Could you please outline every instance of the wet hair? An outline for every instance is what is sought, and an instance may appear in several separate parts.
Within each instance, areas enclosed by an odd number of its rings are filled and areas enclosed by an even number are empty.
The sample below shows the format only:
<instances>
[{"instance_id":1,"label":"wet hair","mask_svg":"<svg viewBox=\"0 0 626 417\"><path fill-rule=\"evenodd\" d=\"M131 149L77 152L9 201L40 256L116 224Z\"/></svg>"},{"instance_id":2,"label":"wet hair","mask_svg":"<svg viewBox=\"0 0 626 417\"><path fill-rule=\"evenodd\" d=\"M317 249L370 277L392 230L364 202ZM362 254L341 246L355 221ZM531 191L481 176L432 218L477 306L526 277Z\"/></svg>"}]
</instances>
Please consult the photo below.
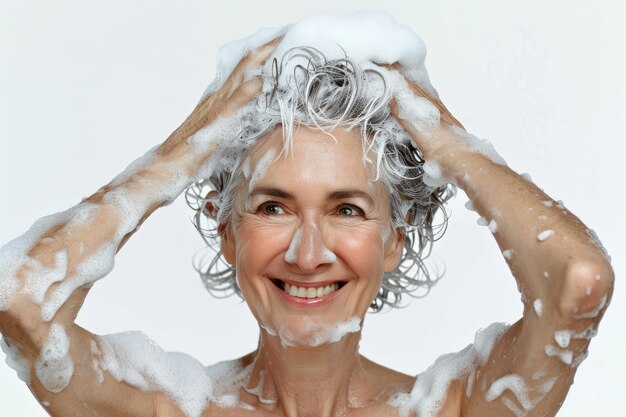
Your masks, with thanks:
<instances>
[{"instance_id":1,"label":"wet hair","mask_svg":"<svg viewBox=\"0 0 626 417\"><path fill-rule=\"evenodd\" d=\"M423 261L431 254L432 244L445 233L448 217L443 204L456 193L452 184L436 187L427 186L422 180L424 159L411 138L392 117L390 110L391 89L382 72L369 68L365 69L347 57L330 61L318 50L308 47L299 47L288 50L280 60L273 59L273 78L264 81L273 83L258 98L257 102L243 110L238 121L242 127L225 142L233 144L222 150L222 159L230 162L226 164L219 164L210 177L196 182L187 189L186 198L188 204L195 212L193 223L207 244L207 248L196 255L194 265L209 293L219 298L241 293L236 278L236 269L222 258L218 240L224 226L234 218L237 192L244 181L244 167L248 158L260 142L276 127L282 126L284 142L283 152L289 150L294 126L302 125L316 128L329 133L336 127L351 129L358 128L361 134L364 158L375 166L375 180L380 181L388 193L390 201L391 227L404 230L405 238L401 262L396 270L385 273L378 293L370 306L370 311L380 311L384 306L399 307L403 295L424 296L443 274L437 273L433 276ZM436 213L442 213L442 222L435 224ZM294 68L291 74L282 73L287 67ZM211 206L216 210L210 211L206 208Z\"/></svg>"}]
</instances>

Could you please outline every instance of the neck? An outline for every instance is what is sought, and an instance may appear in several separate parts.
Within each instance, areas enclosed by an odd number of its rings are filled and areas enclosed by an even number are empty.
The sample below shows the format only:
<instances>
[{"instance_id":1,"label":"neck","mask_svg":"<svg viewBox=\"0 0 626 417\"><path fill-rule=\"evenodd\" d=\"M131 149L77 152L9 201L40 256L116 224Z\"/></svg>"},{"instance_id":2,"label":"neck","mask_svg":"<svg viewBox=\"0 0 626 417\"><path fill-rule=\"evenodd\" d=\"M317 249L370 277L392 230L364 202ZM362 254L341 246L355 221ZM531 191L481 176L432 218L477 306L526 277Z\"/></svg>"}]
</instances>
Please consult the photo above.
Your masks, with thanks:
<instances>
[{"instance_id":1,"label":"neck","mask_svg":"<svg viewBox=\"0 0 626 417\"><path fill-rule=\"evenodd\" d=\"M286 417L306 417L310 416L321 417L345 414L347 409L360 403L366 398L372 398L376 396L374 384L370 382L364 368L364 360L358 353L359 341L362 333L350 333L337 342L312 348L284 346L278 337L270 336L262 329L258 350L255 355L253 368L246 389L247 393L257 396L260 403L272 409L279 408Z\"/></svg>"}]
</instances>

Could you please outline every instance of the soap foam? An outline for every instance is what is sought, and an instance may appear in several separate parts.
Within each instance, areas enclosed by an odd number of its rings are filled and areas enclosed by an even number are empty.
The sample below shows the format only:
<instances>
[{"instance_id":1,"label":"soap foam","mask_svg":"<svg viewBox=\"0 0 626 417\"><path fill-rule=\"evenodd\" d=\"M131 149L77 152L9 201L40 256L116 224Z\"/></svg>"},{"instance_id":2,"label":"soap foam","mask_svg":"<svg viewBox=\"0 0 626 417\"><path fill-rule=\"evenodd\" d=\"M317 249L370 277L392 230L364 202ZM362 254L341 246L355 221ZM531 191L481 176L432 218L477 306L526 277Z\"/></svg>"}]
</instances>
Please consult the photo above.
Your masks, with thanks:
<instances>
[{"instance_id":1,"label":"soap foam","mask_svg":"<svg viewBox=\"0 0 626 417\"><path fill-rule=\"evenodd\" d=\"M49 391L55 393L59 393L68 386L73 375L74 369L74 365L69 352L70 346L70 340L62 326L56 323L52 323L47 340L42 348L39 356L35 363L35 372L42 385Z\"/></svg>"},{"instance_id":2,"label":"soap foam","mask_svg":"<svg viewBox=\"0 0 626 417\"><path fill-rule=\"evenodd\" d=\"M258 182L264 177L267 170L273 162L275 158L275 153L276 153L274 149L269 149L265 154L261 156L257 162L249 180L249 191L252 191Z\"/></svg>"},{"instance_id":3,"label":"soap foam","mask_svg":"<svg viewBox=\"0 0 626 417\"><path fill-rule=\"evenodd\" d=\"M542 242L549 238L555 234L554 230L549 229L541 232L537 235L537 240L541 242Z\"/></svg>"},{"instance_id":4,"label":"soap foam","mask_svg":"<svg viewBox=\"0 0 626 417\"><path fill-rule=\"evenodd\" d=\"M14 296L20 285L20 280L18 274L25 263L29 261L28 253L37 242L41 239L45 232L55 225L66 223L76 217L80 217L77 207L73 207L65 212L53 214L42 218L36 221L27 232L7 243L0 248L0 311L4 311L8 310L12 302Z\"/></svg>"},{"instance_id":5,"label":"soap foam","mask_svg":"<svg viewBox=\"0 0 626 417\"><path fill-rule=\"evenodd\" d=\"M284 258L285 262L293 264L297 260L296 256L302 237L302 228L300 227L294 234L291 241L287 251L285 253Z\"/></svg>"},{"instance_id":6,"label":"soap foam","mask_svg":"<svg viewBox=\"0 0 626 417\"><path fill-rule=\"evenodd\" d=\"M398 408L401 416L407 416L414 412L420 417L436 417L442 404L446 397L448 388L451 382L471 373L478 366L484 366L487 362L494 345L500 337L506 330L508 326L502 323L494 323L485 329L477 332L474 343L469 345L459 352L440 356L433 365L424 372L418 375L414 387L410 393L397 394L389 400L389 404Z\"/></svg>"},{"instance_id":7,"label":"soap foam","mask_svg":"<svg viewBox=\"0 0 626 417\"><path fill-rule=\"evenodd\" d=\"M430 160L426 160L422 166L423 172L422 180L425 184L434 188L440 187L448 183L453 183L452 179L444 175L442 170L440 166L434 161Z\"/></svg>"},{"instance_id":8,"label":"soap foam","mask_svg":"<svg viewBox=\"0 0 626 417\"><path fill-rule=\"evenodd\" d=\"M297 255L299 248L302 243L303 231L304 226L300 226L294 234L287 250L285 253L284 258L285 262L293 264L298 260ZM321 257L320 261L324 263L332 263L336 262L336 255L321 242L320 243L322 246L321 251L322 249ZM317 244L313 243L314 244L309 245L311 251L315 251L317 248L313 247ZM305 256L315 256L314 253L310 253ZM315 239L315 237L311 237L311 239ZM317 227L314 225L310 227Z\"/></svg>"},{"instance_id":9,"label":"soap foam","mask_svg":"<svg viewBox=\"0 0 626 417\"><path fill-rule=\"evenodd\" d=\"M140 332L128 332L99 337L98 342L102 355L102 367L118 381L123 381L143 391L160 391L169 397L189 417L199 417L206 408L213 397L214 387L214 381L208 377L204 366L199 362L188 355L176 352L165 352L154 342Z\"/></svg>"},{"instance_id":10,"label":"soap foam","mask_svg":"<svg viewBox=\"0 0 626 417\"><path fill-rule=\"evenodd\" d=\"M273 399L264 398L263 393L265 381L265 371L260 369L259 374L259 380L256 386L252 387L245 387L244 385L244 390L248 393L257 397L259 401L263 404L270 405L276 404L277 400Z\"/></svg>"},{"instance_id":11,"label":"soap foam","mask_svg":"<svg viewBox=\"0 0 626 417\"><path fill-rule=\"evenodd\" d=\"M16 371L18 378L30 386L31 378L31 365L20 353L16 345L14 344L9 345L4 338L0 338L0 347L6 356L5 361L8 366Z\"/></svg>"},{"instance_id":12,"label":"soap foam","mask_svg":"<svg viewBox=\"0 0 626 417\"><path fill-rule=\"evenodd\" d=\"M554 338L556 342L560 347L564 349L568 347L570 343L571 334L572 332L568 330L558 330L560 331L555 331L554 336Z\"/></svg>"},{"instance_id":13,"label":"soap foam","mask_svg":"<svg viewBox=\"0 0 626 417\"><path fill-rule=\"evenodd\" d=\"M541 299L535 299L533 303L533 306L534 310L538 317L541 317L542 315L543 308Z\"/></svg>"},{"instance_id":14,"label":"soap foam","mask_svg":"<svg viewBox=\"0 0 626 417\"><path fill-rule=\"evenodd\" d=\"M545 346L544 350L547 356L552 357L556 357L560 359L564 364L568 365L572 364L573 356L573 352L569 350L562 350L553 345L549 344Z\"/></svg>"},{"instance_id":15,"label":"soap foam","mask_svg":"<svg viewBox=\"0 0 626 417\"><path fill-rule=\"evenodd\" d=\"M338 342L345 336L351 333L358 333L361 329L361 319L356 316L351 317L344 321L333 323L321 323L307 316L300 318L299 330L296 333L284 327L279 328L274 334L279 337L283 346L288 347L315 347Z\"/></svg>"},{"instance_id":16,"label":"soap foam","mask_svg":"<svg viewBox=\"0 0 626 417\"><path fill-rule=\"evenodd\" d=\"M426 47L422 39L408 27L397 23L389 14L381 12L359 12L351 15L322 15L309 17L284 30L288 30L283 39L276 48L271 58L279 59L291 48L299 46L308 46L322 51L329 60L342 59L347 55L357 63L364 67L371 67L372 63L379 64L391 64L398 62L405 68L409 77L421 87L429 92L434 90L430 84L423 64L426 56ZM287 84L297 65L306 65L306 61L295 60L282 72L279 82L282 86ZM272 74L273 67L271 59L265 65L263 73L267 76Z\"/></svg>"},{"instance_id":17,"label":"soap foam","mask_svg":"<svg viewBox=\"0 0 626 417\"><path fill-rule=\"evenodd\" d=\"M559 377L555 377L536 387L529 387L521 376L516 374L509 374L494 381L485 395L485 401L491 402L498 398L500 398L505 391L511 391L524 410L521 410L512 402L506 398L501 399L504 405L512 411L517 416L526 416L529 411L533 410L536 405L542 400L553 387Z\"/></svg>"},{"instance_id":18,"label":"soap foam","mask_svg":"<svg viewBox=\"0 0 626 417\"><path fill-rule=\"evenodd\" d=\"M31 258L27 258L25 263L26 269L24 275L26 279L25 291L30 294L31 298L35 303L40 305L43 303L46 292L51 285L64 279L67 273L68 256L66 249L62 249L54 255L55 265L51 268L47 268L38 261Z\"/></svg>"}]
</instances>

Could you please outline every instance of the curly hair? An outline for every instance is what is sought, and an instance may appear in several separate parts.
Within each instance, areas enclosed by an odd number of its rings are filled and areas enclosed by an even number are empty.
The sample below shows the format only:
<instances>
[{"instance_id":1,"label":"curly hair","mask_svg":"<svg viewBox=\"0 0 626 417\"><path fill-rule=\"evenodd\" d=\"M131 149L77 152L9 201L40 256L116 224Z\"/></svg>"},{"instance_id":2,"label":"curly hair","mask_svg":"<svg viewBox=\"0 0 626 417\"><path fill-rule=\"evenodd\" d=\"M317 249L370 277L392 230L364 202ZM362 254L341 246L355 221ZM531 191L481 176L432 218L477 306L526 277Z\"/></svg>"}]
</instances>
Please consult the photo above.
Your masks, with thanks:
<instances>
[{"instance_id":1,"label":"curly hair","mask_svg":"<svg viewBox=\"0 0 626 417\"><path fill-rule=\"evenodd\" d=\"M273 75L265 80L265 88L255 104L244 111L240 121L242 126L229 143L234 144L222 150L223 159L230 162L219 164L210 177L195 182L185 192L187 203L195 212L193 223L208 246L194 258L194 267L199 273L205 286L212 295L220 298L235 294L242 296L236 280L236 270L221 257L218 241L223 225L233 217L235 195L243 181L246 161L257 144L275 127L282 125L285 151L289 149L294 124L317 128L329 134L335 127L358 128L361 132L364 159L376 166L375 179L383 184L390 197L391 225L406 232L401 262L396 270L384 274L381 288L370 306L372 312L380 311L385 305L392 307L400 306L402 295L425 296L443 274L432 275L423 261L430 255L433 243L445 233L448 218L443 204L455 194L456 188L451 184L435 187L425 185L422 179L424 158L412 139L392 117L389 106L392 94L383 72L375 68L363 68L348 57L328 61L319 50L307 46L289 49L280 60L272 60ZM438 211L443 213L443 221L437 225L433 224ZM285 68L294 68L292 73L284 74ZM207 202L217 210L207 211ZM375 162L369 156L375 154Z\"/></svg>"}]
</instances>

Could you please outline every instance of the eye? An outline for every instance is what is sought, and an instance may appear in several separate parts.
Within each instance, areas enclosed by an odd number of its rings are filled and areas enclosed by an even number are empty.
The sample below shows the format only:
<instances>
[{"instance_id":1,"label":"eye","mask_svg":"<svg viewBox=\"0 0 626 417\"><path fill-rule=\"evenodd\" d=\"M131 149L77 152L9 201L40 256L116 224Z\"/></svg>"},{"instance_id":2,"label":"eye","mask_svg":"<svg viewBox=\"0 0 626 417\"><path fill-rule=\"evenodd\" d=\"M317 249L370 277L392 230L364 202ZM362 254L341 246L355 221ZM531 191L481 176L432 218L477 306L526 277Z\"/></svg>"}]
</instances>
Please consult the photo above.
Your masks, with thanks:
<instances>
[{"instance_id":1,"label":"eye","mask_svg":"<svg viewBox=\"0 0 626 417\"><path fill-rule=\"evenodd\" d=\"M338 207L337 213L341 216L347 216L349 217L360 216L364 215L363 211L359 208L355 206L351 205L342 205Z\"/></svg>"},{"instance_id":2,"label":"eye","mask_svg":"<svg viewBox=\"0 0 626 417\"><path fill-rule=\"evenodd\" d=\"M257 208L257 213L263 214L266 215L278 215L286 213L283 209L278 203L274 202L266 202L259 206L258 210Z\"/></svg>"}]
</instances>

